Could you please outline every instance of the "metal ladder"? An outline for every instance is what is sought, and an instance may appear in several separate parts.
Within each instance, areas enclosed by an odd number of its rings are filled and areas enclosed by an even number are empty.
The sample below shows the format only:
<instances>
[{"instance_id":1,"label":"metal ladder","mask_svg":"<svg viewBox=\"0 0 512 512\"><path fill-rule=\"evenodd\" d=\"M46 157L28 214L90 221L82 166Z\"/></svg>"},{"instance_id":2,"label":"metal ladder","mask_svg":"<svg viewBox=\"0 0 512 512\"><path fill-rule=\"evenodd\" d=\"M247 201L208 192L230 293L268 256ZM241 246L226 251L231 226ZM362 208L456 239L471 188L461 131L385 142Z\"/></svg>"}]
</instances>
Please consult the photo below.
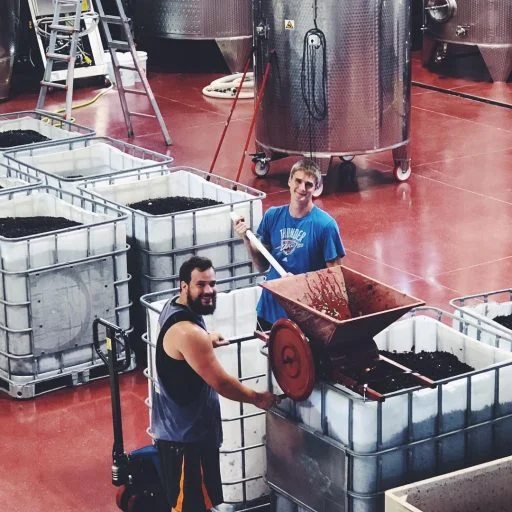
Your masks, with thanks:
<instances>
[{"instance_id":1,"label":"metal ladder","mask_svg":"<svg viewBox=\"0 0 512 512\"><path fill-rule=\"evenodd\" d=\"M36 110L44 112L44 107L47 93L50 87L62 89L66 90L66 96L65 119L69 120L71 116L73 93L74 72L77 48L80 35L80 24L82 8L82 0L54 0L55 3L52 23L49 28L51 29L48 51L46 54L47 59L38 99L36 106ZM67 72L65 84L53 81L52 80L53 63L57 61L67 62ZM74 7L74 16L71 12L73 19L73 26L61 23L61 9L64 7ZM57 40L64 35L69 37L69 53L56 53ZM69 14L69 8L65 11Z\"/></svg>"},{"instance_id":2,"label":"metal ladder","mask_svg":"<svg viewBox=\"0 0 512 512\"><path fill-rule=\"evenodd\" d=\"M101 0L95 0L96 2L99 18L104 30L107 46L110 52L112 65L113 70L123 113L129 136L133 136L132 117L138 117L155 118L158 122L166 144L171 146L172 142L170 136L151 88L144 72L141 67L138 57L130 27L130 20L126 15L122 4L122 0L115 0L115 2L119 16L105 14ZM130 111L126 97L126 93L130 94L146 96L152 107L154 114L148 114L134 111ZM125 69L137 72L140 78L144 91L131 88L125 88L122 83L120 69ZM120 65L116 52L117 50L129 51L133 60L134 66L128 65ZM122 29L122 38L124 35L124 40L113 40L109 25L119 25Z\"/></svg>"}]
</instances>

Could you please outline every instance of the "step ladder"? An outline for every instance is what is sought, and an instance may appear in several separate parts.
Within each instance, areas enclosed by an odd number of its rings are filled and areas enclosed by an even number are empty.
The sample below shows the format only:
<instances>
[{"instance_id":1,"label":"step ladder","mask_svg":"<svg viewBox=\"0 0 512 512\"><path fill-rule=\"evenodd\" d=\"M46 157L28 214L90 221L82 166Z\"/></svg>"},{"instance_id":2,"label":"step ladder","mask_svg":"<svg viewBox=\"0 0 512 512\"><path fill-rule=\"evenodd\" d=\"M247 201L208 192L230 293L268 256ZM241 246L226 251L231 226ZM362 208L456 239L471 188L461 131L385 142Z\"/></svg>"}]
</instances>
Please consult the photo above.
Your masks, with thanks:
<instances>
[{"instance_id":1,"label":"step ladder","mask_svg":"<svg viewBox=\"0 0 512 512\"><path fill-rule=\"evenodd\" d=\"M101 0L95 0L100 21L102 25L110 54L114 74L125 122L128 129L128 134L131 138L134 134L132 123L132 117L136 117L155 118L159 125L166 144L171 146L172 142L159 108L146 76L140 64L131 31L130 20L126 15L122 4L122 0L115 0L118 15L106 15L102 5ZM141 95L146 96L153 110L153 114L148 114L129 110L126 94L135 95ZM139 76L144 89L125 88L122 83L121 69L125 69L135 71ZM121 65L117 56L116 50L129 51L132 57L134 65ZM111 34L110 25L116 25L121 27L121 36L125 40L114 40Z\"/></svg>"},{"instance_id":2,"label":"step ladder","mask_svg":"<svg viewBox=\"0 0 512 512\"><path fill-rule=\"evenodd\" d=\"M46 64L38 99L35 110L43 112L47 94L50 87L66 90L66 102L64 119L70 120L71 116L73 93L74 72L77 48L80 35L80 25L82 9L82 0L54 0L54 7L52 24L50 26L50 37L48 51L46 54ZM67 71L65 84L58 82L52 80L53 66L55 62L67 62ZM65 37L69 38L68 53L57 53L57 40ZM66 9L66 17L73 20L73 24L64 24L61 19L62 9Z\"/></svg>"}]
</instances>

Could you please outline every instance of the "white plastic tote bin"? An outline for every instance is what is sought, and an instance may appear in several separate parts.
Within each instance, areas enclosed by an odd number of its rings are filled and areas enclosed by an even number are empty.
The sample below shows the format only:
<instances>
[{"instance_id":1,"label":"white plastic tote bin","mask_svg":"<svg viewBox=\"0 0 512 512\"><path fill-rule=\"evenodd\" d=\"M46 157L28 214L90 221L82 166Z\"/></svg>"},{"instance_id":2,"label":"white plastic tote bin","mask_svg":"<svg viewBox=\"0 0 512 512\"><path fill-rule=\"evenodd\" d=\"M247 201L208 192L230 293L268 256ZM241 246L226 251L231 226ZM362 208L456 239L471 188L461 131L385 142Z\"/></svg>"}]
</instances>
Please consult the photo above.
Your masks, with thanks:
<instances>
[{"instance_id":1,"label":"white plastic tote bin","mask_svg":"<svg viewBox=\"0 0 512 512\"><path fill-rule=\"evenodd\" d=\"M52 140L21 146L5 148L0 148L0 162L3 162L3 154L5 151L23 147L42 146L61 139L77 139L95 136L95 131L89 128L64 120L60 117L48 114L44 114L34 111L21 111L12 113L0 114L0 132L15 130L33 130Z\"/></svg>"},{"instance_id":2,"label":"white plastic tote bin","mask_svg":"<svg viewBox=\"0 0 512 512\"><path fill-rule=\"evenodd\" d=\"M233 342L229 346L217 348L215 353L226 370L249 386L260 391L267 390L267 359L261 352L262 342L253 336L256 325L256 304L262 289L253 282L262 278L255 275L251 277L235 278L220 281L218 287L220 291L217 296L217 309L213 315L204 317L209 330L217 330ZM265 450L264 446L265 420L264 412L249 404L242 404L220 397L224 440L221 450L221 473L225 502L240 505L260 499L268 494L268 488L264 481L265 467ZM157 391L155 360L158 316L168 299L180 293L178 289L146 295L141 300L146 309L148 324L147 342L148 346L148 372L150 398L153 386Z\"/></svg>"},{"instance_id":3,"label":"white plastic tote bin","mask_svg":"<svg viewBox=\"0 0 512 512\"><path fill-rule=\"evenodd\" d=\"M39 178L47 185L68 190L75 190L77 186L91 179L144 169L165 169L169 167L173 158L121 141L107 137L92 137L76 141L61 141L41 147L32 147L4 152L5 164L14 171L21 171Z\"/></svg>"},{"instance_id":4,"label":"white plastic tote bin","mask_svg":"<svg viewBox=\"0 0 512 512\"><path fill-rule=\"evenodd\" d=\"M120 175L89 181L80 186L81 193L86 197L99 201L109 202L128 214L128 233L130 244L137 250L140 260L138 267L142 281L142 291L146 293L167 290L178 286L177 276L181 264L192 256L197 255L210 258L214 264L219 279L251 273L252 266L242 240L233 231L230 213L234 211L244 217L251 229L255 230L262 219L262 201L265 197L264 193L233 181L189 167L172 167L170 172L148 171ZM158 215L152 215L127 206L140 201L175 196L214 199L222 204L185 211Z\"/></svg>"},{"instance_id":5,"label":"white plastic tote bin","mask_svg":"<svg viewBox=\"0 0 512 512\"><path fill-rule=\"evenodd\" d=\"M0 163L0 194L3 194L12 192L29 187L41 185L41 180L33 176L24 173L20 171L12 171Z\"/></svg>"},{"instance_id":6,"label":"white plastic tote bin","mask_svg":"<svg viewBox=\"0 0 512 512\"><path fill-rule=\"evenodd\" d=\"M17 398L30 398L37 394L66 385L82 383L100 374L96 371L101 365L104 376L108 373L94 351L92 343L92 321L98 315L126 329L130 329L126 234L126 215L114 208L55 188L42 186L0 194L0 217L35 217L40 216L61 217L81 224L77 226L16 238L0 237L0 389Z\"/></svg>"},{"instance_id":7,"label":"white plastic tote bin","mask_svg":"<svg viewBox=\"0 0 512 512\"><path fill-rule=\"evenodd\" d=\"M385 512L507 512L511 511L512 497L512 487L510 483L510 477L512 473L512 457L506 457L487 463L478 465L461 470L386 491L385 496Z\"/></svg>"},{"instance_id":8,"label":"white plastic tote bin","mask_svg":"<svg viewBox=\"0 0 512 512\"><path fill-rule=\"evenodd\" d=\"M370 401L338 384L318 382L309 398L301 403L286 399L277 407L278 411L267 415L267 477L269 485L284 500L296 505L292 510L324 511L317 503L330 504L328 510L352 512L382 512L384 504L384 491L397 486L491 460L496 457L510 455L512 451L512 354L478 342L450 327L455 316L434 308L417 308L405 319L394 323L375 337L379 349L393 351L447 351L476 369L466 374L438 381L435 388L412 388L387 394L382 402ZM272 377L271 382L274 393L282 392ZM299 486L307 477L312 479L310 486ZM479 331L485 330L475 325Z\"/></svg>"},{"instance_id":9,"label":"white plastic tote bin","mask_svg":"<svg viewBox=\"0 0 512 512\"><path fill-rule=\"evenodd\" d=\"M132 304L132 319L134 327L134 348L138 352L138 341L146 328L145 317L139 302L140 296L146 293L172 289L178 286L178 274L181 264L192 256L197 255L210 258L215 266L218 279L249 274L254 270L243 242L233 230L230 214L233 210L243 216L252 229L256 229L262 217L262 200L265 194L249 187L190 167L175 167L159 171L143 170L128 174L121 174L85 182L79 188L81 194L97 201L103 201L127 213L127 231L131 248L129 255L129 271L132 276L130 288ZM142 201L176 196L213 199L222 204L166 214L154 215L127 206Z\"/></svg>"},{"instance_id":10,"label":"white plastic tote bin","mask_svg":"<svg viewBox=\"0 0 512 512\"><path fill-rule=\"evenodd\" d=\"M489 336L484 333L478 333L473 329L470 326L465 333L487 344L494 344L508 351L512 351L512 330L493 320L499 316L507 316L512 315L512 288L486 292L454 298L450 301L450 305L456 309L456 316L460 317L464 319L469 319L479 325L483 325L493 335ZM464 328L464 323L460 324L456 321L453 326L459 329Z\"/></svg>"}]
</instances>

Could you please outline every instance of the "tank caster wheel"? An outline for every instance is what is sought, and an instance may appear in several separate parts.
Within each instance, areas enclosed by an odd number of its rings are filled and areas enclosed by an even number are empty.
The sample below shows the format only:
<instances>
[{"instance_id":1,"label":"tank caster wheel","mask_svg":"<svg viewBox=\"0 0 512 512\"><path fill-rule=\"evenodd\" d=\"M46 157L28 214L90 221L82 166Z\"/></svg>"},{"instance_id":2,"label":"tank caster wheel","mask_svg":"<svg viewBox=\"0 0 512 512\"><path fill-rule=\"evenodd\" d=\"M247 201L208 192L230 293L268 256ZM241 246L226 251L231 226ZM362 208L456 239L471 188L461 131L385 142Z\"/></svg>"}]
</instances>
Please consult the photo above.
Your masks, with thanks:
<instances>
[{"instance_id":1,"label":"tank caster wheel","mask_svg":"<svg viewBox=\"0 0 512 512\"><path fill-rule=\"evenodd\" d=\"M394 179L400 182L406 181L410 176L412 172L412 169L410 161L404 161L400 162L396 162L393 171Z\"/></svg>"},{"instance_id":2,"label":"tank caster wheel","mask_svg":"<svg viewBox=\"0 0 512 512\"><path fill-rule=\"evenodd\" d=\"M315 189L312 194L313 198L317 198L320 197L323 192L324 186L323 177L321 177L321 178Z\"/></svg>"},{"instance_id":3,"label":"tank caster wheel","mask_svg":"<svg viewBox=\"0 0 512 512\"><path fill-rule=\"evenodd\" d=\"M261 160L257 160L252 162L251 171L258 177L264 177L269 173L270 169L270 165L269 161Z\"/></svg>"},{"instance_id":4,"label":"tank caster wheel","mask_svg":"<svg viewBox=\"0 0 512 512\"><path fill-rule=\"evenodd\" d=\"M355 157L355 155L343 155L338 158L343 162L352 162L352 161Z\"/></svg>"}]
</instances>

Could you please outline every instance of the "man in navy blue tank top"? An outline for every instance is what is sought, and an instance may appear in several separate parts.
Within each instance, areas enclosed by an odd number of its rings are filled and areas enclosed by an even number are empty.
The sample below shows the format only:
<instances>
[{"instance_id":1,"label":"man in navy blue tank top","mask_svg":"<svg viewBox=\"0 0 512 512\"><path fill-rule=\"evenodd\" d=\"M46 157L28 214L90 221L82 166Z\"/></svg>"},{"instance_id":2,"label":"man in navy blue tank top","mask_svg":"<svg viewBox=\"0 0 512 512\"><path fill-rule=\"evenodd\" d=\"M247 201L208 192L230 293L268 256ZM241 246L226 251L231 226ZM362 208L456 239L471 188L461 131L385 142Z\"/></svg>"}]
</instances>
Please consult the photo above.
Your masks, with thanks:
<instances>
[{"instance_id":1,"label":"man in navy blue tank top","mask_svg":"<svg viewBox=\"0 0 512 512\"><path fill-rule=\"evenodd\" d=\"M217 333L208 333L202 315L213 314L216 304L216 279L212 263L209 259L195 256L184 263L179 270L180 294L166 304L159 318L159 332L156 349L156 362L158 390L153 392L151 426L159 454L164 487L170 505L175 512L205 512L222 503L223 499L219 462L219 448L222 442L222 429L218 393L231 400L253 404L265 411L280 399L269 392L257 392L240 383L238 379L227 373L214 354L214 348L228 343Z\"/></svg>"},{"instance_id":2,"label":"man in navy blue tank top","mask_svg":"<svg viewBox=\"0 0 512 512\"><path fill-rule=\"evenodd\" d=\"M321 172L316 163L310 160L301 160L294 164L291 169L288 184L290 191L290 201L288 205L269 208L265 213L256 234L262 243L288 273L297 274L315 271L340 264L345 252L337 223L331 216L313 203L313 193L321 178ZM268 331L277 319L287 317L286 313L270 292L263 290L257 307L259 328ZM249 227L243 219L237 219L234 223L234 229L242 239L256 267L261 273L267 271L266 280L276 279L280 277L277 271L269 265L265 258L251 243L245 234Z\"/></svg>"}]
</instances>

